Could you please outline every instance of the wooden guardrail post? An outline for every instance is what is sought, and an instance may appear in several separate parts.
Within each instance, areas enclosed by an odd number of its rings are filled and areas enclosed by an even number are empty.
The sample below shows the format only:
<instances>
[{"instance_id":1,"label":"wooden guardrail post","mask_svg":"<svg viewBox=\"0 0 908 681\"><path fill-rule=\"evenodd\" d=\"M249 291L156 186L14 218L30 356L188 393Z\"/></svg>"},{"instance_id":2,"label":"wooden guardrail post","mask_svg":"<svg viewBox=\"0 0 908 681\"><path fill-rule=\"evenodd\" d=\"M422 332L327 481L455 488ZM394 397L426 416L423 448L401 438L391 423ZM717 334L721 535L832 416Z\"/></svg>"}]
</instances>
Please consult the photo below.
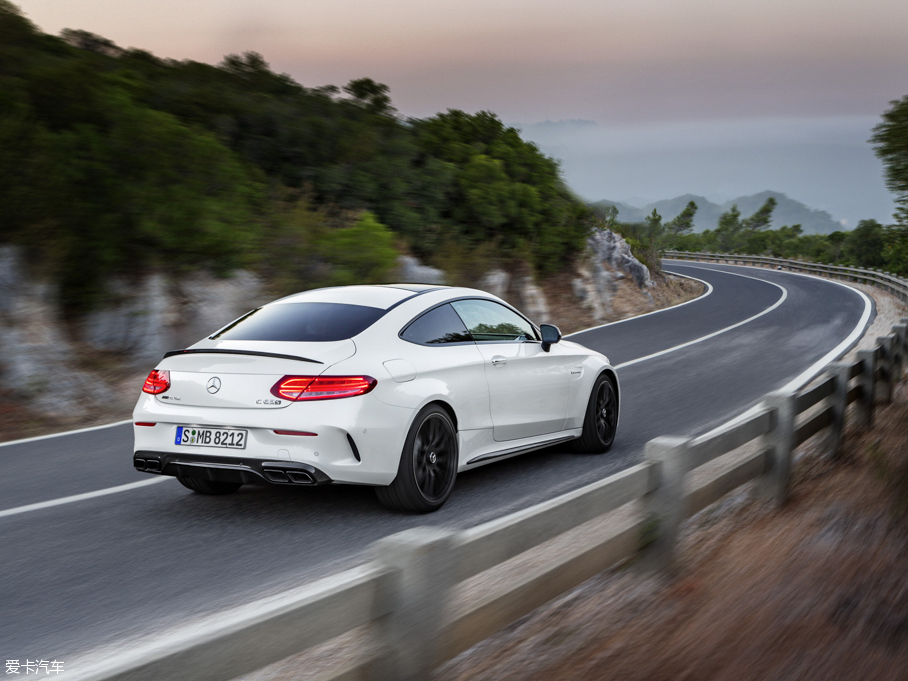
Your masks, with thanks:
<instances>
[{"instance_id":1,"label":"wooden guardrail post","mask_svg":"<svg viewBox=\"0 0 908 681\"><path fill-rule=\"evenodd\" d=\"M430 677L437 658L447 597L456 577L456 565L452 551L455 533L435 528L418 527L381 539L373 545L374 561L397 574L390 580L388 590L379 597L388 600L390 612L374 621L374 635L378 650L378 658L368 673L370 681L424 681Z\"/></svg>"},{"instance_id":2,"label":"wooden guardrail post","mask_svg":"<svg viewBox=\"0 0 908 681\"><path fill-rule=\"evenodd\" d=\"M894 378L895 382L900 382L908 353L908 326L903 319L903 322L892 327L892 331L896 338L896 365L894 369Z\"/></svg>"},{"instance_id":3,"label":"wooden guardrail post","mask_svg":"<svg viewBox=\"0 0 908 681\"><path fill-rule=\"evenodd\" d=\"M908 356L908 318L902 318L900 321L900 326L904 326L905 330L903 334L903 348L907 358ZM908 290L906 290L906 302L908 302Z\"/></svg>"},{"instance_id":4,"label":"wooden guardrail post","mask_svg":"<svg viewBox=\"0 0 908 681\"><path fill-rule=\"evenodd\" d=\"M881 371L881 376L878 389L877 394L881 403L886 404L890 403L892 398L893 380L893 373L892 350L894 337L890 335L877 338L881 355L879 364Z\"/></svg>"},{"instance_id":5,"label":"wooden guardrail post","mask_svg":"<svg viewBox=\"0 0 908 681\"><path fill-rule=\"evenodd\" d=\"M828 440L828 451L827 456L832 459L838 458L841 448L845 419L845 413L847 409L851 363L831 363L828 368L829 373L835 377L835 387L830 399L832 410L833 421L829 429Z\"/></svg>"},{"instance_id":6,"label":"wooden guardrail post","mask_svg":"<svg viewBox=\"0 0 908 681\"><path fill-rule=\"evenodd\" d=\"M862 362L861 372L858 378L858 384L860 388L860 394L856 403L856 415L859 426L863 428L871 428L875 398L875 382L874 377L876 369L876 358L874 350L859 350L856 354L858 360Z\"/></svg>"},{"instance_id":7,"label":"wooden guardrail post","mask_svg":"<svg viewBox=\"0 0 908 681\"><path fill-rule=\"evenodd\" d=\"M763 437L763 443L772 459L769 469L761 480L760 491L764 497L776 506L781 506L787 501L795 431L796 403L797 393L778 391L766 395L765 404L774 412L774 422L772 430Z\"/></svg>"},{"instance_id":8,"label":"wooden guardrail post","mask_svg":"<svg viewBox=\"0 0 908 681\"><path fill-rule=\"evenodd\" d=\"M643 510L647 520L647 528L643 542L642 564L645 569L664 572L669 572L674 568L676 547L680 525L684 519L684 481L689 469L689 440L675 437L657 437L645 445L644 460L657 466L659 483L655 490L643 497Z\"/></svg>"}]
</instances>

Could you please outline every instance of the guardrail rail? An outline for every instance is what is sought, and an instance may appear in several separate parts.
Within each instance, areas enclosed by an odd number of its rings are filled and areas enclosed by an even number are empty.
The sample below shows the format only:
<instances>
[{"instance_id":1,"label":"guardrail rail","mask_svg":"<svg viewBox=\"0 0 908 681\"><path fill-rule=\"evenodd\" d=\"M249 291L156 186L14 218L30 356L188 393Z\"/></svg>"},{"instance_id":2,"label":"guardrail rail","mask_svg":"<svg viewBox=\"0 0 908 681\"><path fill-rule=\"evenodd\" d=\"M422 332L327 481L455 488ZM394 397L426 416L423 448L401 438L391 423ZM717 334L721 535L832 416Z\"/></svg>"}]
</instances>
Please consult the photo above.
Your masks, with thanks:
<instances>
[{"instance_id":1,"label":"guardrail rail","mask_svg":"<svg viewBox=\"0 0 908 681\"><path fill-rule=\"evenodd\" d=\"M371 562L306 586L217 615L128 649L76 673L76 678L91 681L168 681L179 678L201 681L228 681L368 624L369 650L349 665L320 677L320 681L426 681L434 668L601 571L639 554L643 567L670 571L674 566L679 527L683 521L745 483L756 479L758 492L777 506L786 500L794 448L825 429L828 456L838 456L848 404L856 403L855 417L860 426L870 427L875 404L891 401L893 383L901 378L908 347L908 319L903 319L871 350L859 351L855 362L829 364L824 375L802 390L769 394L753 412L694 440L660 436L646 444L643 463L555 499L463 531L418 527L380 540L373 545ZM453 612L448 597L458 584L599 517L603 523L595 539L560 552L556 558L526 570ZM908 299L908 281L858 268L836 268L836 274L894 288L902 286ZM761 257L761 264L811 272L828 272L828 266ZM754 257L668 253L670 257L704 256L754 265ZM719 458L749 443L756 443L730 462ZM605 515L634 502L620 514Z\"/></svg>"},{"instance_id":2,"label":"guardrail rail","mask_svg":"<svg viewBox=\"0 0 908 681\"><path fill-rule=\"evenodd\" d=\"M874 285L896 296L904 302L908 302L908 279L877 269L835 265L764 256L673 251L666 251L663 257L679 260L687 260L766 267L827 276Z\"/></svg>"}]
</instances>

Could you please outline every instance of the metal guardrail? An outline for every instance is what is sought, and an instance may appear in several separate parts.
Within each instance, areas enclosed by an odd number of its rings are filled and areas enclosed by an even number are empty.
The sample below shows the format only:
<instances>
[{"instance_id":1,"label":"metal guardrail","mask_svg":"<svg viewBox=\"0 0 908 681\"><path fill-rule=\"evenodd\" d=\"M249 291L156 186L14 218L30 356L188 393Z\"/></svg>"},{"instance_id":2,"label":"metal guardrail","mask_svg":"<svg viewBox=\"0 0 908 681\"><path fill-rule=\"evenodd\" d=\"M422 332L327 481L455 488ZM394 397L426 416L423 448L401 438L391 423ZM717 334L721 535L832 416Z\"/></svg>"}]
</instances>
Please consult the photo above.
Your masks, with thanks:
<instances>
[{"instance_id":1,"label":"metal guardrail","mask_svg":"<svg viewBox=\"0 0 908 681\"><path fill-rule=\"evenodd\" d=\"M644 463L558 498L461 532L418 527L375 542L371 562L298 589L232 610L110 656L93 667L77 671L76 678L88 681L168 681L177 677L199 681L225 681L250 672L366 624L370 626L370 651L348 666L320 677L322 681L425 681L434 668L601 571L638 554L649 569L672 570L680 523L749 480L758 479L760 493L777 505L787 498L793 449L825 428L829 457L838 456L847 406L855 402L858 425L870 427L875 403L889 401L908 354L908 319L904 319L872 350L858 352L857 362L829 364L828 373L801 391L770 393L752 415L696 439L658 438L646 444ZM594 538L564 551L548 563L535 565L453 612L447 600L458 584L600 516L603 522ZM753 441L759 446L731 462L715 460ZM609 519L603 515L636 501L638 506ZM714 471L697 470L713 462Z\"/></svg>"},{"instance_id":2,"label":"metal guardrail","mask_svg":"<svg viewBox=\"0 0 908 681\"><path fill-rule=\"evenodd\" d=\"M867 283L879 287L908 302L908 279L877 269L843 266L764 256L707 253L676 251L665 251L664 257L680 260L691 260L731 264L738 264L773 268L829 276L851 281Z\"/></svg>"}]
</instances>

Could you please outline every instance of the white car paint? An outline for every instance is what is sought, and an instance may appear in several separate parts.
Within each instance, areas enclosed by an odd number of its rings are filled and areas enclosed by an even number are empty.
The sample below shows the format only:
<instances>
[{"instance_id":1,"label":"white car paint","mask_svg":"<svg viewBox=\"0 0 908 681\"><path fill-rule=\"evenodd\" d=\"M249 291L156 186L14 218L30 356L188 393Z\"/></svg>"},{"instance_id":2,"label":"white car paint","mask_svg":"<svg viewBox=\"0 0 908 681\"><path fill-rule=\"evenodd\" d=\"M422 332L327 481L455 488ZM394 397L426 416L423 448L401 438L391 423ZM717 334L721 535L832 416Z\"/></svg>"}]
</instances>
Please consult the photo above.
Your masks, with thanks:
<instances>
[{"instance_id":1,"label":"white car paint","mask_svg":"<svg viewBox=\"0 0 908 681\"><path fill-rule=\"evenodd\" d=\"M171 388L161 395L142 394L133 413L134 423L151 422L155 426L134 426L136 452L209 456L231 461L287 461L310 465L338 483L388 485L395 479L405 438L418 411L430 403L441 402L453 412L458 431L459 471L579 436L593 383L604 370L614 374L606 356L564 339L544 352L539 341L477 342L425 345L401 339L401 331L427 310L457 299L481 299L511 306L488 293L472 289L401 284L392 286L353 286L307 291L270 303L265 307L302 302L316 302L364 305L387 310L375 323L350 339L329 342L245 341L208 337L190 347L196 353L165 357L156 368L170 371ZM367 375L377 379L376 388L364 395L320 401L276 403L269 389L285 375ZM245 449L175 445L174 436L178 425L239 428L250 431ZM204 354L206 350L262 352L308 358L322 363L251 354ZM315 436L279 435L274 430L308 431ZM219 390L212 395L205 387L214 376L220 380ZM352 449L348 436L354 440L359 460ZM493 364L493 359L503 357L508 362Z\"/></svg>"}]
</instances>

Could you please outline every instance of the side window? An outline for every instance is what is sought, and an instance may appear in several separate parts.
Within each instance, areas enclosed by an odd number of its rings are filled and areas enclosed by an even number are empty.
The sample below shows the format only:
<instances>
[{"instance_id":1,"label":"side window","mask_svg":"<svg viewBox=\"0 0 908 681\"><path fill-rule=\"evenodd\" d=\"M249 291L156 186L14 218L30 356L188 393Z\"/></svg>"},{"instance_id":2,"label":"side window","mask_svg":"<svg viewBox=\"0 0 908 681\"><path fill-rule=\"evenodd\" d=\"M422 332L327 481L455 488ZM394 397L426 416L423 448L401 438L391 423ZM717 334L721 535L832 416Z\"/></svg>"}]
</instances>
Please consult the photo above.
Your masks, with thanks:
<instances>
[{"instance_id":1,"label":"side window","mask_svg":"<svg viewBox=\"0 0 908 681\"><path fill-rule=\"evenodd\" d=\"M498 303L492 301L475 299L455 301L451 304L461 318L475 341L497 341L538 340L531 324L510 309Z\"/></svg>"},{"instance_id":2,"label":"side window","mask_svg":"<svg viewBox=\"0 0 908 681\"><path fill-rule=\"evenodd\" d=\"M448 303L433 309L419 317L405 328L401 335L404 340L422 344L441 344L461 342L471 342L472 339L461 319Z\"/></svg>"}]
</instances>

